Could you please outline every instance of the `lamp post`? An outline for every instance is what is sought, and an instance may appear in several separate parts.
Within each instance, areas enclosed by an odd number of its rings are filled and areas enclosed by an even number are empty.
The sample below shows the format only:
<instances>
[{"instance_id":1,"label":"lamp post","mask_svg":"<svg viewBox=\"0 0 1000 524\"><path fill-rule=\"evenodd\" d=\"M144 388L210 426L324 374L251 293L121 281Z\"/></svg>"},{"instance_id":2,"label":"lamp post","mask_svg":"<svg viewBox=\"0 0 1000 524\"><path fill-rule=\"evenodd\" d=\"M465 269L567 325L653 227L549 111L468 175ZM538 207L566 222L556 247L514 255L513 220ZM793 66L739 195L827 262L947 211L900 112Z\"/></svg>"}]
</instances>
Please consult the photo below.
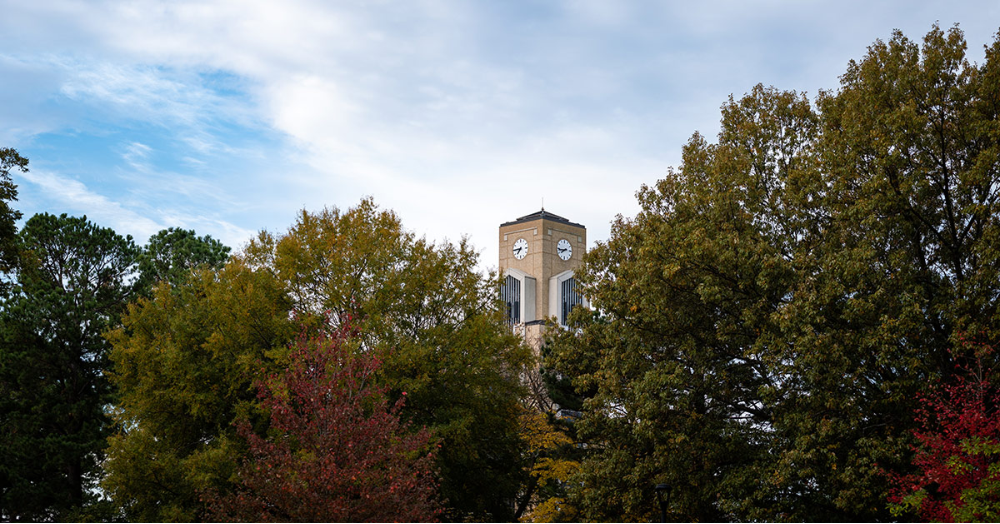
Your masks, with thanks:
<instances>
[{"instance_id":1,"label":"lamp post","mask_svg":"<svg viewBox=\"0 0 1000 524\"><path fill-rule=\"evenodd\" d=\"M657 495L661 511L661 522L667 522L666 518L667 508L669 504L669 499L671 491L670 485L663 483L655 485L654 489Z\"/></svg>"}]
</instances>

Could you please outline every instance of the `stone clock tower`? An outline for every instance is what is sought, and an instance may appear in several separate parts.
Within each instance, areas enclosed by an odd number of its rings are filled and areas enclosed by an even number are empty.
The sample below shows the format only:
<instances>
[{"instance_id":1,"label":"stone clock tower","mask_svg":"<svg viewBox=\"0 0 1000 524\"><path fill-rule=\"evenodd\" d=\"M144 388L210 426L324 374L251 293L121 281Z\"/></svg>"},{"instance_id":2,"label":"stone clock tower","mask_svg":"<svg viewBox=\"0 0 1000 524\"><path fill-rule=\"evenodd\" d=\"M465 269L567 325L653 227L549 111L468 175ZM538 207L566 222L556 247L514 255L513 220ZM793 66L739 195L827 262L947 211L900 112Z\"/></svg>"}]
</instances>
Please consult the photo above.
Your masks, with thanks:
<instances>
[{"instance_id":1,"label":"stone clock tower","mask_svg":"<svg viewBox=\"0 0 1000 524\"><path fill-rule=\"evenodd\" d=\"M540 342L541 330L547 317L552 317L563 325L571 308L586 303L577 291L574 270L579 267L583 255L586 251L586 227L556 215L543 210L539 211L499 225L499 268L504 279L500 297L506 305L508 322L513 326L522 328L527 341L537 347Z\"/></svg>"}]
</instances>

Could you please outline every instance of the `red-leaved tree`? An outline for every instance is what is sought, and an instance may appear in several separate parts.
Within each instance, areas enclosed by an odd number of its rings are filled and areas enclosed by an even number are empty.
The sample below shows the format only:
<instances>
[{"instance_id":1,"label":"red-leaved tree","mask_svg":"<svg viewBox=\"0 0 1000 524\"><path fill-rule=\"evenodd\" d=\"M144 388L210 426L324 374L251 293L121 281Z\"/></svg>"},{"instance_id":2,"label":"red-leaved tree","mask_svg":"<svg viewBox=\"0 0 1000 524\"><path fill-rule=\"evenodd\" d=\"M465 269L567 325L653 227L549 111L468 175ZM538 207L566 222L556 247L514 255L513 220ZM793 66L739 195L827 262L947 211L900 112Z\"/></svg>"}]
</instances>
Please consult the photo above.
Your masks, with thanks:
<instances>
[{"instance_id":1,"label":"red-leaved tree","mask_svg":"<svg viewBox=\"0 0 1000 524\"><path fill-rule=\"evenodd\" d=\"M920 473L895 477L896 485L890 497L893 511L898 517L909 511L916 511L922 520L938 522L1000 521L1000 413L1000 391L991 381L990 365L995 361L993 348L988 345L967 342L963 344L969 356L956 358L969 364L958 364L952 381L923 399L916 417L922 428L914 433L919 442L914 461Z\"/></svg>"},{"instance_id":2,"label":"red-leaved tree","mask_svg":"<svg viewBox=\"0 0 1000 524\"><path fill-rule=\"evenodd\" d=\"M268 437L258 436L245 421L238 426L239 433L248 440L249 454L240 470L241 485L233 494L207 496L213 518L224 521L300 521L349 522L434 521L441 510L433 465L435 453L429 442L431 436L428 430L413 431L398 417L404 398L389 407L384 388L373 385L373 375L381 363L371 355L354 355L343 345L347 333L344 329L314 337L301 336L290 357L289 369L258 384L258 395L264 408L271 413Z\"/></svg>"}]
</instances>

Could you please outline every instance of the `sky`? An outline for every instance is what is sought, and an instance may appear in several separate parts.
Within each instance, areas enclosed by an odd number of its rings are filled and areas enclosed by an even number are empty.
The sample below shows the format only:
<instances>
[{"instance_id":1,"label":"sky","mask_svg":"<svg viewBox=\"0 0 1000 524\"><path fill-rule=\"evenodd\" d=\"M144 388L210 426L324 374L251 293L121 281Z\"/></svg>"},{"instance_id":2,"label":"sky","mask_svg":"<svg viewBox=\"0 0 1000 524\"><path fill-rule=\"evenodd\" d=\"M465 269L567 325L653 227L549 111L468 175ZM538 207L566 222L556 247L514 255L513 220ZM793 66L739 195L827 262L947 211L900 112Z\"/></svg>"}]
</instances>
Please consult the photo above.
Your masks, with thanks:
<instances>
[{"instance_id":1,"label":"sky","mask_svg":"<svg viewBox=\"0 0 1000 524\"><path fill-rule=\"evenodd\" d=\"M944 30L957 23L967 36L969 61L983 62L983 46L993 42L1000 27L1000 1L695 1L555 0L457 1L157 0L0 0L0 147L13 147L30 160L30 172L13 174L20 196L15 206L27 216L42 212L82 216L142 243L167 226L191 229L238 249L261 230L285 233L302 210L348 209L367 197L399 215L405 228L436 243L467 238L480 254L480 270L496 269L498 225L543 208L587 227L589 244L608 239L615 215L633 216L639 211L634 194L644 184L653 184L680 163L681 148L696 130L714 142L722 104L762 84L815 97L820 90L835 90L850 59L860 60L875 39L889 40L895 28L919 42L937 21Z\"/></svg>"}]
</instances>

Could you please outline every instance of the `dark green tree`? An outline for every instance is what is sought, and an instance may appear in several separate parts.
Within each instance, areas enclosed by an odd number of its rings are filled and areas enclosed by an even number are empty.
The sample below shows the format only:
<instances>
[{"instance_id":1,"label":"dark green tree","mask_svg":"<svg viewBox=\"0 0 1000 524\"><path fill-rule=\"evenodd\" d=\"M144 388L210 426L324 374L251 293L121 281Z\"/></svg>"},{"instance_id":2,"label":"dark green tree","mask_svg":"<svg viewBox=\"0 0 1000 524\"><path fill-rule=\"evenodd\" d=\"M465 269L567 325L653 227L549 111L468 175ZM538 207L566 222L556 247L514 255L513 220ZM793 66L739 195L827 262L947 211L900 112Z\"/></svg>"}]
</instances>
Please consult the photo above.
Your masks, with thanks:
<instances>
[{"instance_id":1,"label":"dark green tree","mask_svg":"<svg viewBox=\"0 0 1000 524\"><path fill-rule=\"evenodd\" d=\"M580 275L596 311L579 310L574 317L578 329L558 332L552 341L553 368L575 378L579 390L596 390L596 395L584 401L585 418L578 424L579 436L593 452L583 463L580 475L587 489L577 490L573 502L588 520L648 520L659 513L652 486L661 482L673 486L673 506L681 519L717 521L732 519L751 496L755 505L769 504L766 492L755 485L764 470L770 437L767 427L773 416L764 398L780 384L771 338L777 330L773 318L795 281L790 260L799 218L775 190L804 176L816 129L816 117L802 96L759 87L749 96L725 105L720 143L712 146L696 134L684 149L684 167L638 194L643 210L634 220L617 219L610 241L589 253Z\"/></svg>"},{"instance_id":2,"label":"dark green tree","mask_svg":"<svg viewBox=\"0 0 1000 524\"><path fill-rule=\"evenodd\" d=\"M176 287L189 277L194 268L203 266L219 270L229 258L230 248L208 235L198 237L194 231L175 228L168 228L161 231L151 237L140 255L138 267L140 276L139 289L148 290L158 282L165 281Z\"/></svg>"},{"instance_id":3,"label":"dark green tree","mask_svg":"<svg viewBox=\"0 0 1000 524\"><path fill-rule=\"evenodd\" d=\"M662 482L673 486L671 512L675 518L701 520L891 520L886 502L890 487L885 471L906 471L910 463L916 394L955 369L948 350L961 330L998 336L1000 297L1000 142L999 105L1000 43L993 43L982 66L966 62L964 38L957 28L946 33L935 27L920 46L896 32L889 42L876 42L862 61L850 64L839 91L820 93L815 111L803 96L759 87L742 99L725 104L717 144L695 135L684 148L683 166L638 194L641 211L635 218L616 220L609 241L590 252L580 277L596 311L576 313L577 330L561 332L552 342L552 368L574 378L579 389L596 388L578 428L591 454L583 463L571 498L585 519L645 520L658 513L652 486Z\"/></svg>"},{"instance_id":4,"label":"dark green tree","mask_svg":"<svg viewBox=\"0 0 1000 524\"><path fill-rule=\"evenodd\" d=\"M966 44L958 28L945 32L935 26L920 45L896 32L888 42L875 42L863 60L849 64L839 91L819 96L822 125L816 158L822 174L822 196L815 198L829 216L810 247L815 269L802 277L783 319L794 369L786 382L787 392L776 424L787 440L776 477L786 479L814 504L823 504L835 518L889 519L885 502L890 485L884 471L908 471L917 395L954 374L956 363L949 350L962 332L983 332L987 340L995 340L998 325L997 302L1000 279L996 238L1000 231L1000 178L997 88L994 81L1000 69L997 42L992 45L982 66L966 62Z\"/></svg>"},{"instance_id":5,"label":"dark green tree","mask_svg":"<svg viewBox=\"0 0 1000 524\"><path fill-rule=\"evenodd\" d=\"M112 399L112 390L104 374L109 346L102 334L116 324L133 292L131 283L138 251L131 240L81 218L40 214L29 219L17 239L22 256L21 266L14 272L14 286L0 304L0 457L0 517L4 520L63 520L81 518L85 507L97 501L94 489L111 424L105 412Z\"/></svg>"},{"instance_id":6,"label":"dark green tree","mask_svg":"<svg viewBox=\"0 0 1000 524\"><path fill-rule=\"evenodd\" d=\"M0 148L0 274L11 272L16 264L17 255L16 242L16 221L20 219L22 214L11 207L11 203L17 199L17 186L13 183L10 173L14 169L24 172L28 170L28 160L19 155L16 150L9 148Z\"/></svg>"}]
</instances>

